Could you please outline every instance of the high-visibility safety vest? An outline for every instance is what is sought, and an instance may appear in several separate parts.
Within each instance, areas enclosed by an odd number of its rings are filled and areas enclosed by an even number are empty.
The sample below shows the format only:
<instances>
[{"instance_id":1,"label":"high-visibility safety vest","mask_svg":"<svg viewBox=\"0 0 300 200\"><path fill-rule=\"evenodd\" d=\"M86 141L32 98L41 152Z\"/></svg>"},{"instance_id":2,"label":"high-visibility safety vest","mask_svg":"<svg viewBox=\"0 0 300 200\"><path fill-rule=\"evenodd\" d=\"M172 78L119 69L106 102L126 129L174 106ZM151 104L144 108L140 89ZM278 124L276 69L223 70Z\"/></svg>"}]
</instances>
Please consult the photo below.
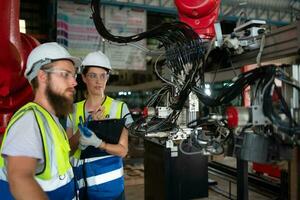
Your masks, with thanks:
<instances>
[{"instance_id":1,"label":"high-visibility safety vest","mask_svg":"<svg viewBox=\"0 0 300 200\"><path fill-rule=\"evenodd\" d=\"M75 186L73 170L69 161L69 156L70 148L66 133L62 127L55 121L49 112L48 112L42 107L35 103L32 102L25 105L14 114L10 121L4 134L3 143L5 142L7 134L9 134L9 130L14 123L23 116L26 112L31 111L35 116L39 128L43 146L44 154L44 170L35 175L35 179L48 196L49 199L58 200L70 200L76 198ZM7 179L7 170L5 165L4 158L0 155L0 193L1 199L7 200L14 199L9 190L9 185ZM51 131L47 131L46 126L48 126ZM2 153L2 146L1 151Z\"/></svg>"},{"instance_id":2,"label":"high-visibility safety vest","mask_svg":"<svg viewBox=\"0 0 300 200\"><path fill-rule=\"evenodd\" d=\"M81 150L77 149L71 161L74 167L74 171L77 181L79 187L80 195L81 199L99 199L103 200L110 199L110 200L115 199L120 196L124 190L123 161L121 157L109 154L106 152L104 150L102 156L94 157L90 158L80 159L80 151ZM113 118L120 119L122 116L122 108L124 103L120 101L115 100L107 96L106 97L102 105L105 106L104 113L105 118ZM73 123L73 132L76 132L78 129L79 118L81 115L84 120L88 117L85 114L85 100L75 104L74 109L73 115L70 117Z\"/></svg>"}]
</instances>

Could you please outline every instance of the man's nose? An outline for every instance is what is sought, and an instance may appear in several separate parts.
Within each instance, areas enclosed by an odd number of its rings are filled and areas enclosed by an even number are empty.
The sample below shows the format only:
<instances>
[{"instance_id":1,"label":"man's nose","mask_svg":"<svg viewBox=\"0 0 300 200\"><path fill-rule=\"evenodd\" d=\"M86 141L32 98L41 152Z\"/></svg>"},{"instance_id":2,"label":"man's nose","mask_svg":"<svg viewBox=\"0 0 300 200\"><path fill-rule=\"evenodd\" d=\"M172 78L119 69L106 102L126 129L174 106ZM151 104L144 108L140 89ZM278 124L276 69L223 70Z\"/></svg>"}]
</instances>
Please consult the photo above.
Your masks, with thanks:
<instances>
[{"instance_id":1,"label":"man's nose","mask_svg":"<svg viewBox=\"0 0 300 200\"><path fill-rule=\"evenodd\" d=\"M72 77L71 80L71 84L74 88L77 84L77 82L75 77Z\"/></svg>"}]
</instances>

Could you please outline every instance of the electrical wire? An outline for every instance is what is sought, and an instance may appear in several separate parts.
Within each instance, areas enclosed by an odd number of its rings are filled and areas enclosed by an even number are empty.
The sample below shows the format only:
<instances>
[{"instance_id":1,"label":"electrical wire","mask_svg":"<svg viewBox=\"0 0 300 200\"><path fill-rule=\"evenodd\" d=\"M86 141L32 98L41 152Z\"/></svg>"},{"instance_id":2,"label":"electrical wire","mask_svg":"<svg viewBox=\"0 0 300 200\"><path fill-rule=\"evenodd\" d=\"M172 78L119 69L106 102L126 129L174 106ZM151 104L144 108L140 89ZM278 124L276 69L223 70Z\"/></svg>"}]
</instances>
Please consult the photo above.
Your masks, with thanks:
<instances>
[{"instance_id":1,"label":"electrical wire","mask_svg":"<svg viewBox=\"0 0 300 200\"><path fill-rule=\"evenodd\" d=\"M273 107L272 102L272 95L274 91L279 95L279 91L274 82L276 77L284 75L279 71L277 66L271 65L265 66L261 66L261 58L265 43L265 34L262 35L259 51L256 58L257 63L260 67L250 71L238 75L231 86L226 87L216 96L209 96L204 93L204 76L206 60L212 48L213 41L211 41L207 49L202 40L194 30L187 24L179 22L164 23L148 31L130 36L116 36L111 34L105 27L101 17L100 8L101 1L97 0L92 0L91 5L92 13L92 17L97 30L102 37L107 40L114 43L127 45L130 43L136 42L146 38L152 38L158 40L164 50L163 54L159 54L154 66L155 74L166 84L152 96L147 103L148 106L156 106L165 100L172 111L165 119L159 119L156 117L149 118L143 117L135 122L130 128L137 134L142 136L150 132L171 130L176 127L176 121L191 91L195 93L199 99L204 105L212 107L226 105L242 93L246 87L256 84L255 98L259 92L263 101L263 109L264 115L284 133L292 137L300 134L300 128L293 118L286 102L281 94L279 97L283 113L287 116L288 122L283 121ZM299 91L300 87L292 81L288 80L285 76L278 78ZM167 78L158 72L165 67L170 73L170 78ZM150 51L136 44L130 44L148 53ZM158 60L161 60L162 65L158 66ZM223 60L220 60L219 69ZM229 54L229 51L224 51ZM232 67L231 61L229 61Z\"/></svg>"},{"instance_id":2,"label":"electrical wire","mask_svg":"<svg viewBox=\"0 0 300 200\"><path fill-rule=\"evenodd\" d=\"M109 45L120 46L130 46L138 49L144 52L145 52L146 55L157 56L162 55L160 54L164 54L165 50L151 50L147 48L140 44L136 43L118 43L110 41L103 39L104 44L105 43L108 43Z\"/></svg>"},{"instance_id":3,"label":"electrical wire","mask_svg":"<svg viewBox=\"0 0 300 200\"><path fill-rule=\"evenodd\" d=\"M261 39L259 51L256 58L256 62L259 68L261 65L261 58L265 44L265 33L263 33Z\"/></svg>"}]
</instances>

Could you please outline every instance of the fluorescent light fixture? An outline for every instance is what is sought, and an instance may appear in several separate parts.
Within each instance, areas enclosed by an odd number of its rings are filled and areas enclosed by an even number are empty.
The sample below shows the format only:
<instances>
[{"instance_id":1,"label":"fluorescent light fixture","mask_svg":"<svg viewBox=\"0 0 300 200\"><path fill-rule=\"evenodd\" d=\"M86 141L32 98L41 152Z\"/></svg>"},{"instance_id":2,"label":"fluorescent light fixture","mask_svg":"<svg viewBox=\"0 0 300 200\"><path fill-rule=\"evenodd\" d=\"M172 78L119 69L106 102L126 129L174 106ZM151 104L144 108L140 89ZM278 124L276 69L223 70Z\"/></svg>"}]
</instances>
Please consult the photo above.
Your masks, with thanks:
<instances>
[{"instance_id":1,"label":"fluorescent light fixture","mask_svg":"<svg viewBox=\"0 0 300 200\"><path fill-rule=\"evenodd\" d=\"M209 84L205 84L205 88L204 91L206 95L211 96L211 92L210 85Z\"/></svg>"},{"instance_id":2,"label":"fluorescent light fixture","mask_svg":"<svg viewBox=\"0 0 300 200\"><path fill-rule=\"evenodd\" d=\"M20 32L26 34L26 21L21 19L20 18L19 23Z\"/></svg>"}]
</instances>

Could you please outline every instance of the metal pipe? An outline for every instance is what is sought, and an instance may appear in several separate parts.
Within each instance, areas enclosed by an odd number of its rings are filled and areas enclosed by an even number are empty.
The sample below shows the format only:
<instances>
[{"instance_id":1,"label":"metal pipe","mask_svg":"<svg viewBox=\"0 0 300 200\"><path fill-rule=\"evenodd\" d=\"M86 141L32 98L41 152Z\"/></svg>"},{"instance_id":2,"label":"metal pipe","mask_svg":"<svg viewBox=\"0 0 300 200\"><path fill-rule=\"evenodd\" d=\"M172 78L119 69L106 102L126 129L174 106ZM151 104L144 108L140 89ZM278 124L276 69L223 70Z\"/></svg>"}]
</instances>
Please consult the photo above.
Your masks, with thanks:
<instances>
[{"instance_id":1,"label":"metal pipe","mask_svg":"<svg viewBox=\"0 0 300 200\"><path fill-rule=\"evenodd\" d=\"M227 5L227 4L231 5L235 5L238 3L242 6L250 7L253 8L253 7L260 8L264 8L278 10L287 10L291 8L291 3L294 1L280 0L263 0L265 1L259 0L238 0L240 1L234 0L223 0L222 3L223 5Z\"/></svg>"}]
</instances>

